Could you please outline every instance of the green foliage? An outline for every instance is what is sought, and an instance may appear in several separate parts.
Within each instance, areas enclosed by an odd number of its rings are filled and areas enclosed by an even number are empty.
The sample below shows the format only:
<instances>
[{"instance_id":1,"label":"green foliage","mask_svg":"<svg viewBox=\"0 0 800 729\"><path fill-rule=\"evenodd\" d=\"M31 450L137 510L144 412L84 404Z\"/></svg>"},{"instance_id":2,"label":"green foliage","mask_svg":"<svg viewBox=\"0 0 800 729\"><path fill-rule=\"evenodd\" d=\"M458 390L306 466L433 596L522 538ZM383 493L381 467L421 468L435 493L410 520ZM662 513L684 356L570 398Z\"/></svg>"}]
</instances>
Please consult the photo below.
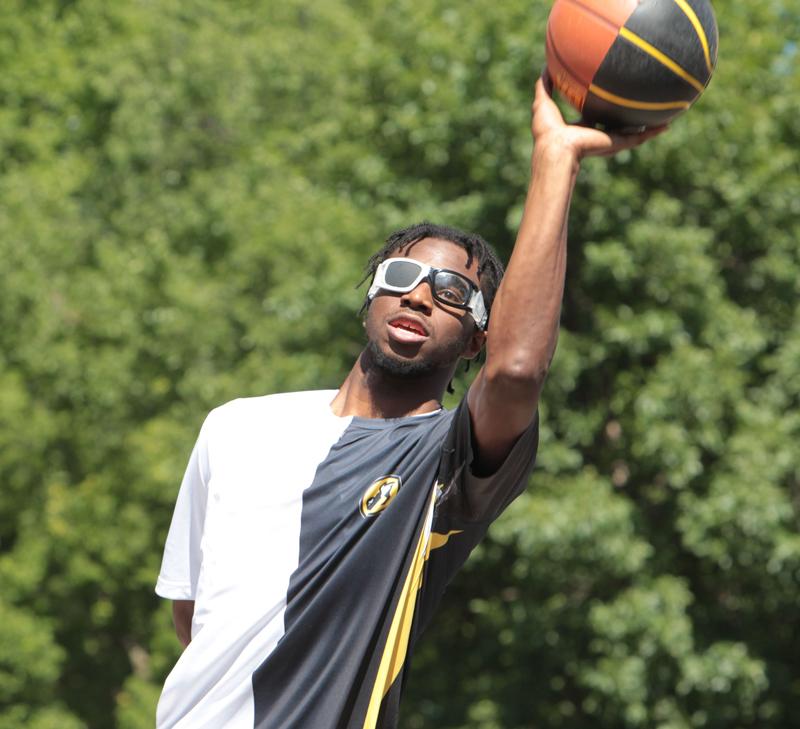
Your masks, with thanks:
<instances>
[{"instance_id":1,"label":"green foliage","mask_svg":"<svg viewBox=\"0 0 800 729\"><path fill-rule=\"evenodd\" d=\"M337 386L361 347L359 274L368 255L390 230L425 217L479 230L508 257L528 176L530 91L542 62L547 3L337 0L276 2L11 0L0 7L0 677L0 728L150 727L159 687L179 653L168 611L151 593L180 475L205 411L230 398L274 391ZM562 337L544 397L539 468L529 491L510 508L451 589L426 641L419 647L403 713L404 727L545 728L788 729L800 713L795 616L800 573L799 507L800 213L799 13L788 0L751 4L717 0L721 62L707 93L667 134L636 152L584 163L574 201Z\"/></svg>"}]
</instances>

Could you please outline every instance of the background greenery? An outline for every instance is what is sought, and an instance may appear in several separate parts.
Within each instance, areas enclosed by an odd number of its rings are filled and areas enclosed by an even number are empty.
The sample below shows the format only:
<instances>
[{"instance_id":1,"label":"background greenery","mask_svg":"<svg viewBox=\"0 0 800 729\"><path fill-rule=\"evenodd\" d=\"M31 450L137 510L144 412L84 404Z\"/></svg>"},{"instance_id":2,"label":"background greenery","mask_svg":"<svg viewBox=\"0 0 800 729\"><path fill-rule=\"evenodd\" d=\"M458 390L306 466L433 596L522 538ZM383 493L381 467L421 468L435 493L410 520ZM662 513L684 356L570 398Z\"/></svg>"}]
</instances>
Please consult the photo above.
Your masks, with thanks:
<instances>
[{"instance_id":1,"label":"background greenery","mask_svg":"<svg viewBox=\"0 0 800 729\"><path fill-rule=\"evenodd\" d=\"M426 218L479 230L508 257L528 176L530 91L543 62L545 0L250 1L178 0L4 0L0 13L0 729L140 729L150 726L160 685L179 652L167 606L152 595L161 551L184 463L206 410L236 396L337 385L361 347L358 280L365 259L392 229ZM451 590L426 642L419 649L404 707L403 728L558 729L789 729L800 717L798 590L800 583L800 369L800 114L800 10L794 0L717 1L721 62L706 96L665 135L636 153L585 163L575 198L563 334L545 395L540 463L530 488L497 524Z\"/></svg>"}]
</instances>

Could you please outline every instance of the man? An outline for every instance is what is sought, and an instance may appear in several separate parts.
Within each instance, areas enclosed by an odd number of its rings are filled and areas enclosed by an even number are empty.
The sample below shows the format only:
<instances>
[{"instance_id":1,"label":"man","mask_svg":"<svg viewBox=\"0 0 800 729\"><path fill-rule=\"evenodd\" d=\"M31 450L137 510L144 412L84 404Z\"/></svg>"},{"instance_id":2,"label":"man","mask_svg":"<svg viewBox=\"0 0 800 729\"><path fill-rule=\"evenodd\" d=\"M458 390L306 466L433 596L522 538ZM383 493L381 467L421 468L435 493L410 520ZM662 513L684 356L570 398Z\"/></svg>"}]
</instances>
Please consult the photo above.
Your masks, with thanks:
<instances>
[{"instance_id":1,"label":"man","mask_svg":"<svg viewBox=\"0 0 800 729\"><path fill-rule=\"evenodd\" d=\"M365 304L367 345L338 391L294 393L238 400L213 410L202 427L179 494L156 592L173 600L176 630L186 649L167 680L158 709L159 727L256 727L272 729L386 728L396 726L399 698L411 648L433 612L447 584L494 519L524 487L534 462L538 433L537 402L556 343L565 272L567 213L581 159L635 147L661 130L623 136L565 124L543 80L538 81L534 103L532 177L514 252L498 289L502 266L482 239L448 228L424 224L396 233L369 263L373 278ZM460 359L475 358L486 345L486 361L456 411L442 411L440 401Z\"/></svg>"}]
</instances>

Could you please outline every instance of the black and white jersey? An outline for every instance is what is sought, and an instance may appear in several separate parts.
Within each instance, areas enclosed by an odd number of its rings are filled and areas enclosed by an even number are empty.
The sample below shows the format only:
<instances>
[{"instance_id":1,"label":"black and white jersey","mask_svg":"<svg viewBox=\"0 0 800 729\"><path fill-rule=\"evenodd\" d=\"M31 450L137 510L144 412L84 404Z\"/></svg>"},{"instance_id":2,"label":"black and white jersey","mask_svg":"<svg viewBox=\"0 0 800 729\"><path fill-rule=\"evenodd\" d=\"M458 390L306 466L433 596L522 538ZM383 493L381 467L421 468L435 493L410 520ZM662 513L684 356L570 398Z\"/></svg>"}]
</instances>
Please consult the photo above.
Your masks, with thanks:
<instances>
[{"instance_id":1,"label":"black and white jersey","mask_svg":"<svg viewBox=\"0 0 800 729\"><path fill-rule=\"evenodd\" d=\"M535 420L494 477L483 479L472 476L470 420L466 400L455 410L389 420L334 416L329 406L336 391L316 391L235 400L211 412L202 427L179 492L156 590L164 598L195 600L191 642L166 680L157 713L158 728L367 729L395 727L404 671L410 651L449 582L493 520L524 487L534 462L538 432Z\"/></svg>"}]
</instances>

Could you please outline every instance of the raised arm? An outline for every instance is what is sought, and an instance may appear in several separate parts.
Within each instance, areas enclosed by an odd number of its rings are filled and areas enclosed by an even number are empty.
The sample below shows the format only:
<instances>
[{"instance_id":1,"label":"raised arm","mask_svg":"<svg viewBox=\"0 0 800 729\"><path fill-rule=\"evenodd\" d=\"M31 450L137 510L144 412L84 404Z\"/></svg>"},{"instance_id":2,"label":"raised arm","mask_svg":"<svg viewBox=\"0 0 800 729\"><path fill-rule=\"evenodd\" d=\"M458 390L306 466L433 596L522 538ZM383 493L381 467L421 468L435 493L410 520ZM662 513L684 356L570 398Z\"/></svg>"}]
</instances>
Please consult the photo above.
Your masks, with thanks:
<instances>
[{"instance_id":1,"label":"raised arm","mask_svg":"<svg viewBox=\"0 0 800 729\"><path fill-rule=\"evenodd\" d=\"M540 393L556 347L566 268L567 221L570 203L581 160L588 156L610 156L621 150L633 148L661 132L663 128L630 135L611 134L591 128L566 124L552 98L545 79L538 79L533 106L532 131L534 142L531 177L522 219L510 261L493 304L487 338L486 363L471 386L468 396L479 471L490 474L501 464L519 436L531 422L536 412Z\"/></svg>"}]
</instances>

